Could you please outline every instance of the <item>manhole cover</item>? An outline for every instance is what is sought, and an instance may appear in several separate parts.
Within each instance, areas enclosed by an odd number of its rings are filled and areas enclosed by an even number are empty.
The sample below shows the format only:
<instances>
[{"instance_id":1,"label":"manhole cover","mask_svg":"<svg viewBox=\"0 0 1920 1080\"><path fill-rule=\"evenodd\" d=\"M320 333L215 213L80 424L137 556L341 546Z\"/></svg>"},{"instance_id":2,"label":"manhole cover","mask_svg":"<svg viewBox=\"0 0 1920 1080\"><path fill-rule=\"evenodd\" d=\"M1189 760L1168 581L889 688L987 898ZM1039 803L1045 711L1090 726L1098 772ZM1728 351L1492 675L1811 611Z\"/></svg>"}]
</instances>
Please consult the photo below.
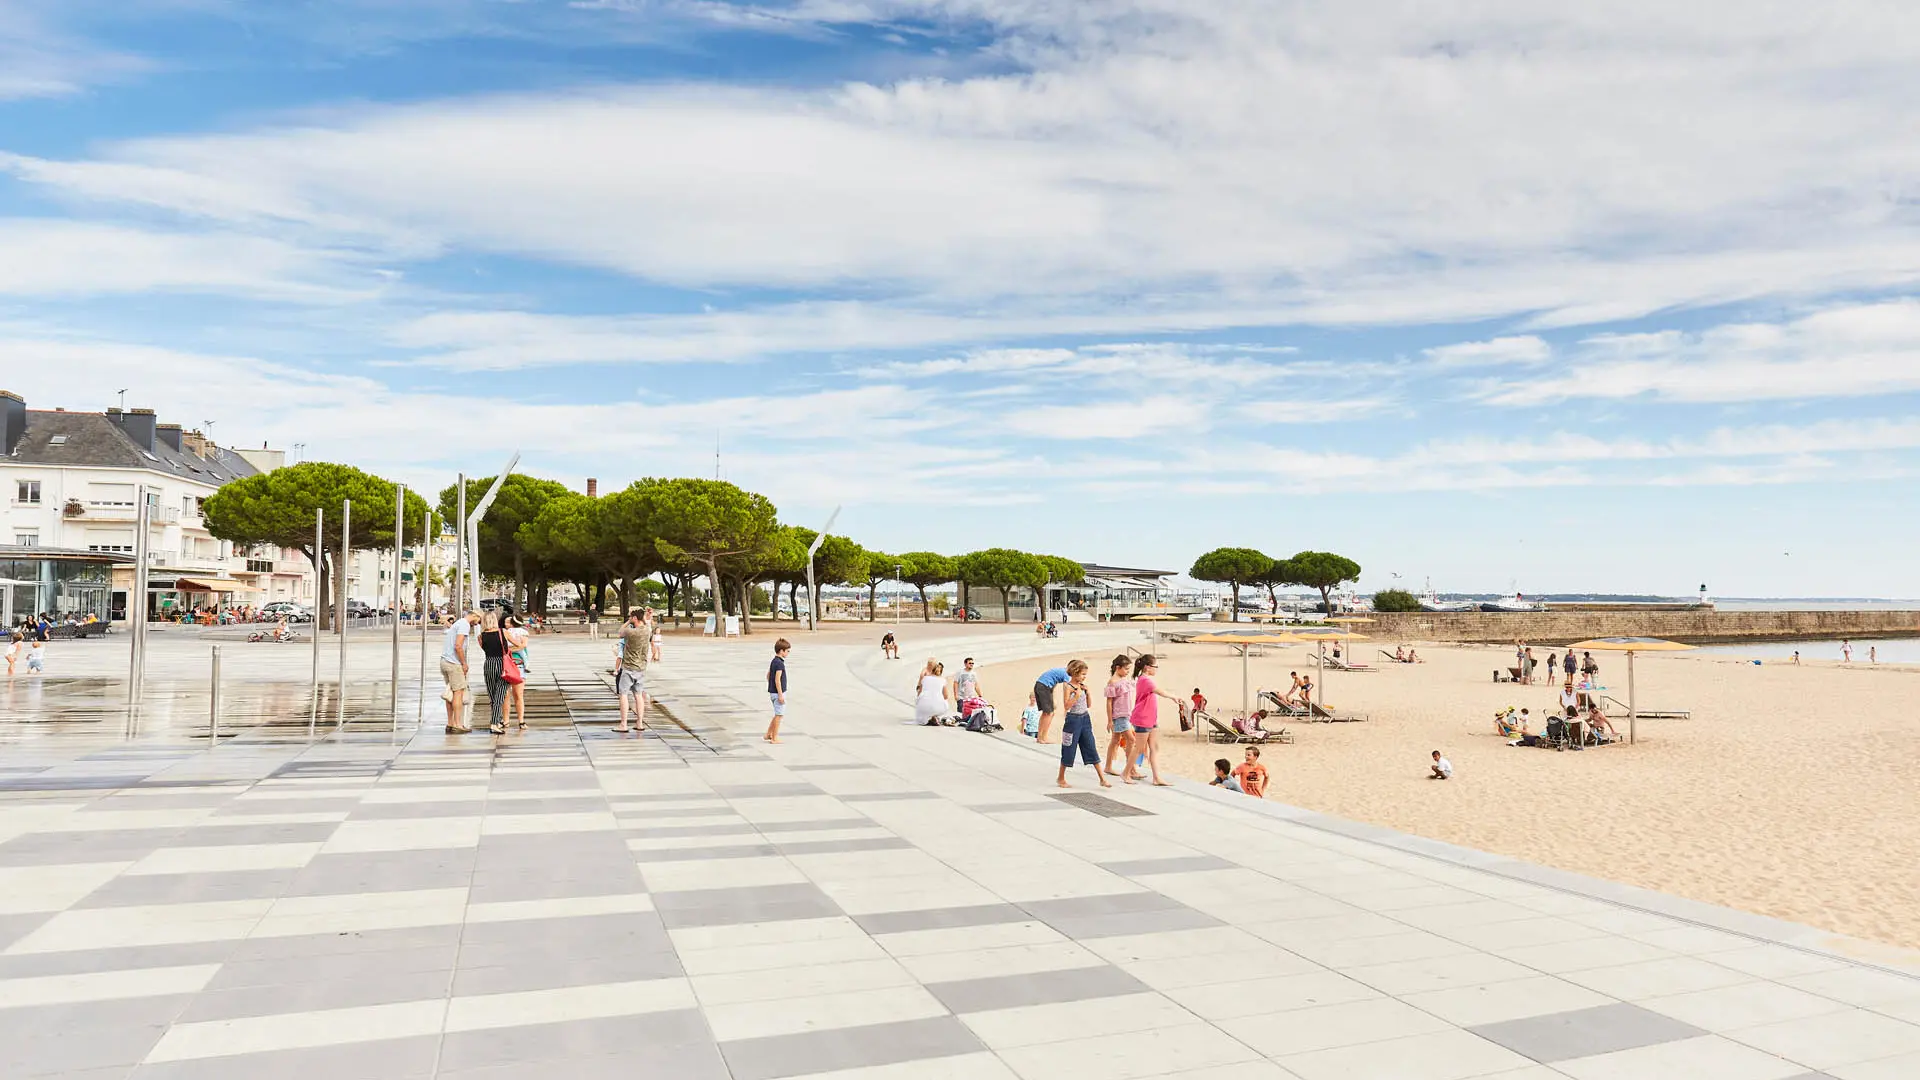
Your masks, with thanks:
<instances>
[{"instance_id":1,"label":"manhole cover","mask_svg":"<svg viewBox=\"0 0 1920 1080\"><path fill-rule=\"evenodd\" d=\"M1090 811L1104 817L1113 817L1154 816L1152 812L1106 797L1091 793L1062 793L1048 796L1069 805Z\"/></svg>"}]
</instances>

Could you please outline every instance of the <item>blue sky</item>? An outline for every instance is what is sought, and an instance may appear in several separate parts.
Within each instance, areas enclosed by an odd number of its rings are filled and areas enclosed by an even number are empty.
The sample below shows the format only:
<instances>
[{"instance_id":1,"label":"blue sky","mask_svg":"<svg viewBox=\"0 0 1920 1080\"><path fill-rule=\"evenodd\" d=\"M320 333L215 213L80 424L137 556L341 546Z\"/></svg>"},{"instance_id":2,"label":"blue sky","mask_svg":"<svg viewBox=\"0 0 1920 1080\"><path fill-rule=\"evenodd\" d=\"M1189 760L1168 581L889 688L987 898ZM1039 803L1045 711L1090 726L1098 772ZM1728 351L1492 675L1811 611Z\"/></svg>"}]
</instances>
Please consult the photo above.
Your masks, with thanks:
<instances>
[{"instance_id":1,"label":"blue sky","mask_svg":"<svg viewBox=\"0 0 1920 1080\"><path fill-rule=\"evenodd\" d=\"M1920 86L1920 12L1903 5L1623 1L1557 13L1520 0L1332 5L1268 0L434 0L284 4L235 0L0 0L0 341L8 386L37 406L148 405L232 443L291 445L433 488L522 450L527 469L574 483L715 471L768 493L799 524L845 503L844 528L879 549L1023 546L1096 561L1182 568L1212 545L1339 549L1363 562L1366 589L1430 578L1442 590L1715 592L1727 595L1920 595L1911 479L1920 450L1920 149L1907 137Z\"/></svg>"}]
</instances>

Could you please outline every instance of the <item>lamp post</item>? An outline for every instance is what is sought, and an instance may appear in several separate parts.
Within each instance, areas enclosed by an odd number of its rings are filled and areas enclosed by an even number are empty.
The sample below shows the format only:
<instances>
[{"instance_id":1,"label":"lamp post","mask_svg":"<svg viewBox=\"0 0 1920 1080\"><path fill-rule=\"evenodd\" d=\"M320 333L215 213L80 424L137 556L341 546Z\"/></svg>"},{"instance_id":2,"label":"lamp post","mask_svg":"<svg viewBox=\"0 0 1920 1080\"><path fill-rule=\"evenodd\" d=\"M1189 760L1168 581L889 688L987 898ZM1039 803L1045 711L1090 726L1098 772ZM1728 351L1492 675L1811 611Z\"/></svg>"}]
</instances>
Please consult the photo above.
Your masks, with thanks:
<instances>
[{"instance_id":1,"label":"lamp post","mask_svg":"<svg viewBox=\"0 0 1920 1080\"><path fill-rule=\"evenodd\" d=\"M131 633L128 700L130 707L140 705L144 670L148 597L148 578L151 517L147 485L137 487L135 563L131 593L127 607Z\"/></svg>"},{"instance_id":2,"label":"lamp post","mask_svg":"<svg viewBox=\"0 0 1920 1080\"><path fill-rule=\"evenodd\" d=\"M405 499L406 489L405 484L397 484L395 491L396 506L395 511L394 548L392 570L392 609L393 623L391 637L391 717L393 728L397 731L400 648L401 572L403 548Z\"/></svg>"},{"instance_id":3,"label":"lamp post","mask_svg":"<svg viewBox=\"0 0 1920 1080\"><path fill-rule=\"evenodd\" d=\"M465 474L460 472L457 476L456 517L456 546L452 586L451 609L456 618L463 617L468 609L464 602L466 555L464 522L467 516L466 503L467 484Z\"/></svg>"},{"instance_id":4,"label":"lamp post","mask_svg":"<svg viewBox=\"0 0 1920 1080\"><path fill-rule=\"evenodd\" d=\"M431 607L430 600L432 553L435 538L433 528L433 510L429 507L423 516L423 540L422 569L418 578L420 593L419 611L420 635L419 675L420 699L417 710L417 722L424 724L424 705L427 683L427 658L429 638L428 617Z\"/></svg>"},{"instance_id":5,"label":"lamp post","mask_svg":"<svg viewBox=\"0 0 1920 1080\"><path fill-rule=\"evenodd\" d=\"M807 580L809 591L808 629L812 631L817 629L818 594L815 579L814 557L826 539L842 508L836 506L825 523L808 548L807 557Z\"/></svg>"},{"instance_id":6,"label":"lamp post","mask_svg":"<svg viewBox=\"0 0 1920 1080\"><path fill-rule=\"evenodd\" d=\"M347 682L346 660L347 656L348 579L346 568L350 560L350 535L351 501L343 498L340 553L340 560L336 568L338 598L335 617L339 637L337 711L340 723L344 725L345 713L344 699Z\"/></svg>"},{"instance_id":7,"label":"lamp post","mask_svg":"<svg viewBox=\"0 0 1920 1080\"><path fill-rule=\"evenodd\" d=\"M899 588L903 574L903 564L896 562L896 586L894 599L895 622L897 631L900 624L901 593Z\"/></svg>"}]
</instances>

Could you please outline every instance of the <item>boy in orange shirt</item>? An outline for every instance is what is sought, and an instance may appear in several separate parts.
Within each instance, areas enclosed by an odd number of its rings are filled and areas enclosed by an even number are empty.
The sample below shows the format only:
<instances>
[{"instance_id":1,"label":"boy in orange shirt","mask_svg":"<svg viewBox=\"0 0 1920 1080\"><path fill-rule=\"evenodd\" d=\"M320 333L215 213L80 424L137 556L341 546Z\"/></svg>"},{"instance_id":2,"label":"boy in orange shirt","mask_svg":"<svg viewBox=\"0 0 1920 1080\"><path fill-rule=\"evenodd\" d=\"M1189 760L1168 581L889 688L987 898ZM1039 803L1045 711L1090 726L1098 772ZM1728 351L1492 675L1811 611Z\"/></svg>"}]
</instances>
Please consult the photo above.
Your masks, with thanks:
<instances>
[{"instance_id":1,"label":"boy in orange shirt","mask_svg":"<svg viewBox=\"0 0 1920 1080\"><path fill-rule=\"evenodd\" d=\"M1248 746L1245 751L1245 758L1242 764L1234 768L1233 774L1240 782L1241 788L1246 794L1259 798L1263 798L1268 781L1268 772L1259 762L1260 752L1258 747Z\"/></svg>"}]
</instances>

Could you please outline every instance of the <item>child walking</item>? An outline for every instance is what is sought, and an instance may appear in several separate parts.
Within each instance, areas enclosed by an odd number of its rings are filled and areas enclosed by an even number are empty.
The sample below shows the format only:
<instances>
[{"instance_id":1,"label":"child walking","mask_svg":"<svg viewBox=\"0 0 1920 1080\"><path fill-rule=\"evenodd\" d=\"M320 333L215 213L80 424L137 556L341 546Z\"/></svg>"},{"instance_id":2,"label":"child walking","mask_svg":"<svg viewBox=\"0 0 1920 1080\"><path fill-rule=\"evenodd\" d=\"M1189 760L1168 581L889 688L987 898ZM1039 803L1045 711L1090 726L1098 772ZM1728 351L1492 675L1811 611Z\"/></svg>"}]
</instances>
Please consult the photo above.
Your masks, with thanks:
<instances>
[{"instance_id":1,"label":"child walking","mask_svg":"<svg viewBox=\"0 0 1920 1080\"><path fill-rule=\"evenodd\" d=\"M1028 738L1037 738L1041 714L1034 694L1030 692L1028 703L1022 713L1022 733Z\"/></svg>"},{"instance_id":2,"label":"child walking","mask_svg":"<svg viewBox=\"0 0 1920 1080\"><path fill-rule=\"evenodd\" d=\"M780 638L775 642L774 653L767 674L767 688L772 709L772 718L763 739L770 743L780 743L779 731L785 708L788 687L786 657L791 647L788 639Z\"/></svg>"},{"instance_id":3,"label":"child walking","mask_svg":"<svg viewBox=\"0 0 1920 1080\"><path fill-rule=\"evenodd\" d=\"M44 642L40 640L34 640L30 646L30 650L27 656L27 670L29 674L37 675L44 673Z\"/></svg>"},{"instance_id":4,"label":"child walking","mask_svg":"<svg viewBox=\"0 0 1920 1080\"><path fill-rule=\"evenodd\" d=\"M1134 771L1129 762L1132 729L1129 719L1131 713L1134 688L1130 675L1131 663L1130 657L1123 653L1115 656L1110 664L1110 676L1104 690L1110 731L1110 736L1102 768L1106 775L1119 776L1123 773L1113 771L1117 752L1128 783L1134 782Z\"/></svg>"},{"instance_id":5,"label":"child walking","mask_svg":"<svg viewBox=\"0 0 1920 1080\"><path fill-rule=\"evenodd\" d=\"M1084 662L1076 660L1069 665L1070 679L1065 686L1065 717L1061 734L1061 760L1056 786L1063 788L1071 787L1066 778L1068 768L1072 766L1077 747L1083 765L1093 767L1102 788L1111 786L1101 765L1093 728L1090 706L1090 693L1085 681L1087 666Z\"/></svg>"}]
</instances>

